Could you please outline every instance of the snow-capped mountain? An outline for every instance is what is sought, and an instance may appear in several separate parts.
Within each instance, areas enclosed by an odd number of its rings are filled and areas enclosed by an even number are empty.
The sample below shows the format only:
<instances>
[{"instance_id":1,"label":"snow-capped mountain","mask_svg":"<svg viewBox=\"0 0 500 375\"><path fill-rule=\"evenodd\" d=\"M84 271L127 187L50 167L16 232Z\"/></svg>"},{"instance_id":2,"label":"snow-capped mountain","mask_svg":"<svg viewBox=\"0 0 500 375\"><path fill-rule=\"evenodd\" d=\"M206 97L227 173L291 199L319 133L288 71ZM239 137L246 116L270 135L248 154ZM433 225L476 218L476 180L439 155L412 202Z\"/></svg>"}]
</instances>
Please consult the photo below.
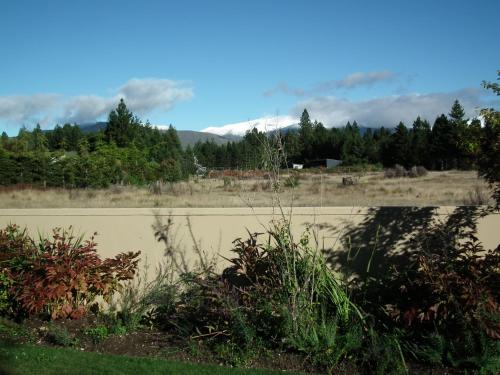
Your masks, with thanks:
<instances>
[{"instance_id":1,"label":"snow-capped mountain","mask_svg":"<svg viewBox=\"0 0 500 375\"><path fill-rule=\"evenodd\" d=\"M291 116L267 116L262 118L218 126L209 127L202 130L204 132L215 134L222 136L228 135L243 136L250 130L254 128L263 132L269 132L299 124L299 119Z\"/></svg>"}]
</instances>

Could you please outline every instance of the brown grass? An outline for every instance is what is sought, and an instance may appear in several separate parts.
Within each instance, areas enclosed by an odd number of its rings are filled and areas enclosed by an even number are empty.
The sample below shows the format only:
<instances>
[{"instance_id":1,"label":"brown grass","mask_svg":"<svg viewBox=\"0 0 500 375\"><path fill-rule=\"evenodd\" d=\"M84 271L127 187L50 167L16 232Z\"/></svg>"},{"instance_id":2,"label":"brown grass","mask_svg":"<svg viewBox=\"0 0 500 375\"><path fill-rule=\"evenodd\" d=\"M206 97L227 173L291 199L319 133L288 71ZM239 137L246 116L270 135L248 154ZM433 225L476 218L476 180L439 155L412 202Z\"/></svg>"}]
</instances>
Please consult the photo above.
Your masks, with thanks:
<instances>
[{"instance_id":1,"label":"brown grass","mask_svg":"<svg viewBox=\"0 0 500 375\"><path fill-rule=\"evenodd\" d=\"M272 202L272 186L265 176L252 178L232 176L230 184L221 177L186 181L164 185L161 194L154 194L148 187L116 186L106 189L34 189L26 186L0 189L0 208L42 208L157 207L239 207L249 205L254 207L269 206ZM488 201L489 191L485 182L477 177L477 173L472 171L449 171L447 172L429 172L426 176L415 178L406 177L386 179L383 172L375 172L353 175L359 178L354 185L342 186L342 174L315 174L301 173L298 179L299 185L294 188L281 186L282 204L298 206L412 206L480 204Z\"/></svg>"}]
</instances>

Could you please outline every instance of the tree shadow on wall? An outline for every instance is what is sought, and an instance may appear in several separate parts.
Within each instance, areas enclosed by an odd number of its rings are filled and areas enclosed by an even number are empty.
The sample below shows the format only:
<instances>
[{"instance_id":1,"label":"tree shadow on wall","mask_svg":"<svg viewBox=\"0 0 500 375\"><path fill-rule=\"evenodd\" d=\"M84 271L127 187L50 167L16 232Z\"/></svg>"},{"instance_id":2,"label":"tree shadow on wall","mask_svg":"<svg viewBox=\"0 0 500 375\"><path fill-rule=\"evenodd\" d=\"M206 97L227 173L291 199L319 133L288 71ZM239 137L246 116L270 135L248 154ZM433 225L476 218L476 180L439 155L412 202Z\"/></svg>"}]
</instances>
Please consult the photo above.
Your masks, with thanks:
<instances>
[{"instance_id":1,"label":"tree shadow on wall","mask_svg":"<svg viewBox=\"0 0 500 375\"><path fill-rule=\"evenodd\" d=\"M415 263L418 252L422 250L429 233L442 232L440 238L445 238L450 241L456 241L476 231L478 218L485 214L483 209L479 207L457 207L451 212L443 216L438 214L437 207L374 207L369 209L368 213L361 223L355 224L350 221L343 222L345 226L341 235L338 228L330 227L323 223L320 229L339 235L340 246L335 249L322 249L328 263L332 269L359 281L363 281L367 277L380 277L395 268L412 268ZM428 244L430 248L435 248L435 244Z\"/></svg>"}]
</instances>

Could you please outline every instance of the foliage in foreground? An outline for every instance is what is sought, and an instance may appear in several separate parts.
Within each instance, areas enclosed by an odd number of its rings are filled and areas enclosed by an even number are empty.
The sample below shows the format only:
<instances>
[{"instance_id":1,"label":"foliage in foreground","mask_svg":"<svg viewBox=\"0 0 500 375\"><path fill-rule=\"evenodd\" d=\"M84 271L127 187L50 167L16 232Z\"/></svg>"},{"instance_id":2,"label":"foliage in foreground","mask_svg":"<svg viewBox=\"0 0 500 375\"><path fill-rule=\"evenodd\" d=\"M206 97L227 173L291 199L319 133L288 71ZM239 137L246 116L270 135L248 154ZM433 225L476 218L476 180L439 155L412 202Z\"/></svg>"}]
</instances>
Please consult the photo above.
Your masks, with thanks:
<instances>
[{"instance_id":1,"label":"foliage in foreground","mask_svg":"<svg viewBox=\"0 0 500 375\"><path fill-rule=\"evenodd\" d=\"M432 365L440 365L479 370L485 373L498 373L500 368L500 298L498 285L500 285L500 246L495 249L485 250L477 237L477 220L483 213L479 207L458 207L445 221L427 223L409 243L404 255L409 262L405 266L397 265L397 260L381 275L369 275L363 280L357 279L351 286L353 298L374 320L379 331L396 330L400 333L400 340L407 357Z\"/></svg>"},{"instance_id":2,"label":"foliage in foreground","mask_svg":"<svg viewBox=\"0 0 500 375\"><path fill-rule=\"evenodd\" d=\"M65 318L79 318L88 313L99 296L108 302L116 291L120 290L122 281L133 279L137 268L139 252L122 253L113 258L102 260L97 253L96 245L92 238L84 242L80 239L75 239L70 232L55 229L52 238L35 241L28 236L27 232L14 225L10 225L0 231L0 313L18 317L30 315L49 315L52 319Z\"/></svg>"},{"instance_id":3,"label":"foliage in foreground","mask_svg":"<svg viewBox=\"0 0 500 375\"><path fill-rule=\"evenodd\" d=\"M433 366L448 366L494 374L499 368L499 334L498 281L500 265L498 251L485 251L475 236L476 211L469 208L452 215L446 222L431 224L412 241L414 265L377 278L368 278L359 285L344 284L330 269L315 245L313 233L308 230L296 241L286 221L275 222L263 242L264 234L250 233L248 240L238 239L234 242L234 258L228 259L231 265L219 273L203 251L197 248L198 260L194 267L189 267L185 255L172 241L172 221L157 226L157 238L165 243L165 261L152 282L140 285L136 282L120 289L121 282L133 278L138 253L99 262L82 249L93 248L91 242L82 243L56 231L52 241L44 240L37 244L14 225L0 232L3 280L1 306L8 306L2 313L35 314L53 318L69 317L77 318L87 312L96 296L110 297L114 291L121 290L121 306L112 306L99 325L86 327L84 334L97 345L111 334L125 334L140 325L163 329L189 345L208 347L219 361L236 366L247 366L268 350L288 351L301 354L310 365L321 371L334 371L348 364L368 373L403 373L407 371L407 360ZM48 299L24 284L25 280L34 283L48 280L43 293L67 286L68 280L73 280L71 292L64 293L65 302L59 298ZM53 343L62 346L75 346L74 336L54 328L49 330ZM41 310L31 310L22 297L27 289L43 302ZM92 292L82 292L79 281L83 281ZM56 272L50 268L57 268L71 276ZM63 307L69 305L70 314ZM90 263L93 267L80 267Z\"/></svg>"},{"instance_id":4,"label":"foliage in foreground","mask_svg":"<svg viewBox=\"0 0 500 375\"><path fill-rule=\"evenodd\" d=\"M286 350L302 354L308 363L319 369L331 370L347 362L372 371L400 373L406 371L400 346L392 335L384 336L369 328L363 314L350 299L344 286L327 266L323 256L313 244L312 234L307 230L298 241L294 241L287 222L276 222L268 234L269 240L263 244L258 241L263 235L249 233L248 240L237 239L234 243L234 258L229 260L232 264L220 273L215 272L214 264L205 259L201 252L197 268L186 269L184 254L171 244L170 221L164 226L160 226L156 236L165 242L168 262L164 266L153 288L149 287L138 302L147 300L150 310L146 315L152 323L181 338L204 343L221 356L221 360L234 365L248 365L260 351L271 349Z\"/></svg>"}]
</instances>

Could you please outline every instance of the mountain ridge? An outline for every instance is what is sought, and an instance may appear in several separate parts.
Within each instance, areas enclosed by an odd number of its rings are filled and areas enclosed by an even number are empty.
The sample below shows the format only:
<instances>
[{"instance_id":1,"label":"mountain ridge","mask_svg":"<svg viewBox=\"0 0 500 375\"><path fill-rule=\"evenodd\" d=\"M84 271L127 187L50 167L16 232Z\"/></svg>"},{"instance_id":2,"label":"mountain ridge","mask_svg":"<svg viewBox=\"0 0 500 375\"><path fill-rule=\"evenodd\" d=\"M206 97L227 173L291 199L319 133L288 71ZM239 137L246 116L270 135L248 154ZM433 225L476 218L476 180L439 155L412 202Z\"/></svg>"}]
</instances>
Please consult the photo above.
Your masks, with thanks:
<instances>
[{"instance_id":1,"label":"mountain ridge","mask_svg":"<svg viewBox=\"0 0 500 375\"><path fill-rule=\"evenodd\" d=\"M176 130L183 149L189 146L194 146L198 142L212 141L219 145L240 140L242 138L234 135L221 135L191 130ZM88 133L97 132L105 129L108 123L102 121L100 122L77 124L84 133ZM166 131L169 126L160 125L153 125L153 127L157 127L160 131Z\"/></svg>"}]
</instances>

